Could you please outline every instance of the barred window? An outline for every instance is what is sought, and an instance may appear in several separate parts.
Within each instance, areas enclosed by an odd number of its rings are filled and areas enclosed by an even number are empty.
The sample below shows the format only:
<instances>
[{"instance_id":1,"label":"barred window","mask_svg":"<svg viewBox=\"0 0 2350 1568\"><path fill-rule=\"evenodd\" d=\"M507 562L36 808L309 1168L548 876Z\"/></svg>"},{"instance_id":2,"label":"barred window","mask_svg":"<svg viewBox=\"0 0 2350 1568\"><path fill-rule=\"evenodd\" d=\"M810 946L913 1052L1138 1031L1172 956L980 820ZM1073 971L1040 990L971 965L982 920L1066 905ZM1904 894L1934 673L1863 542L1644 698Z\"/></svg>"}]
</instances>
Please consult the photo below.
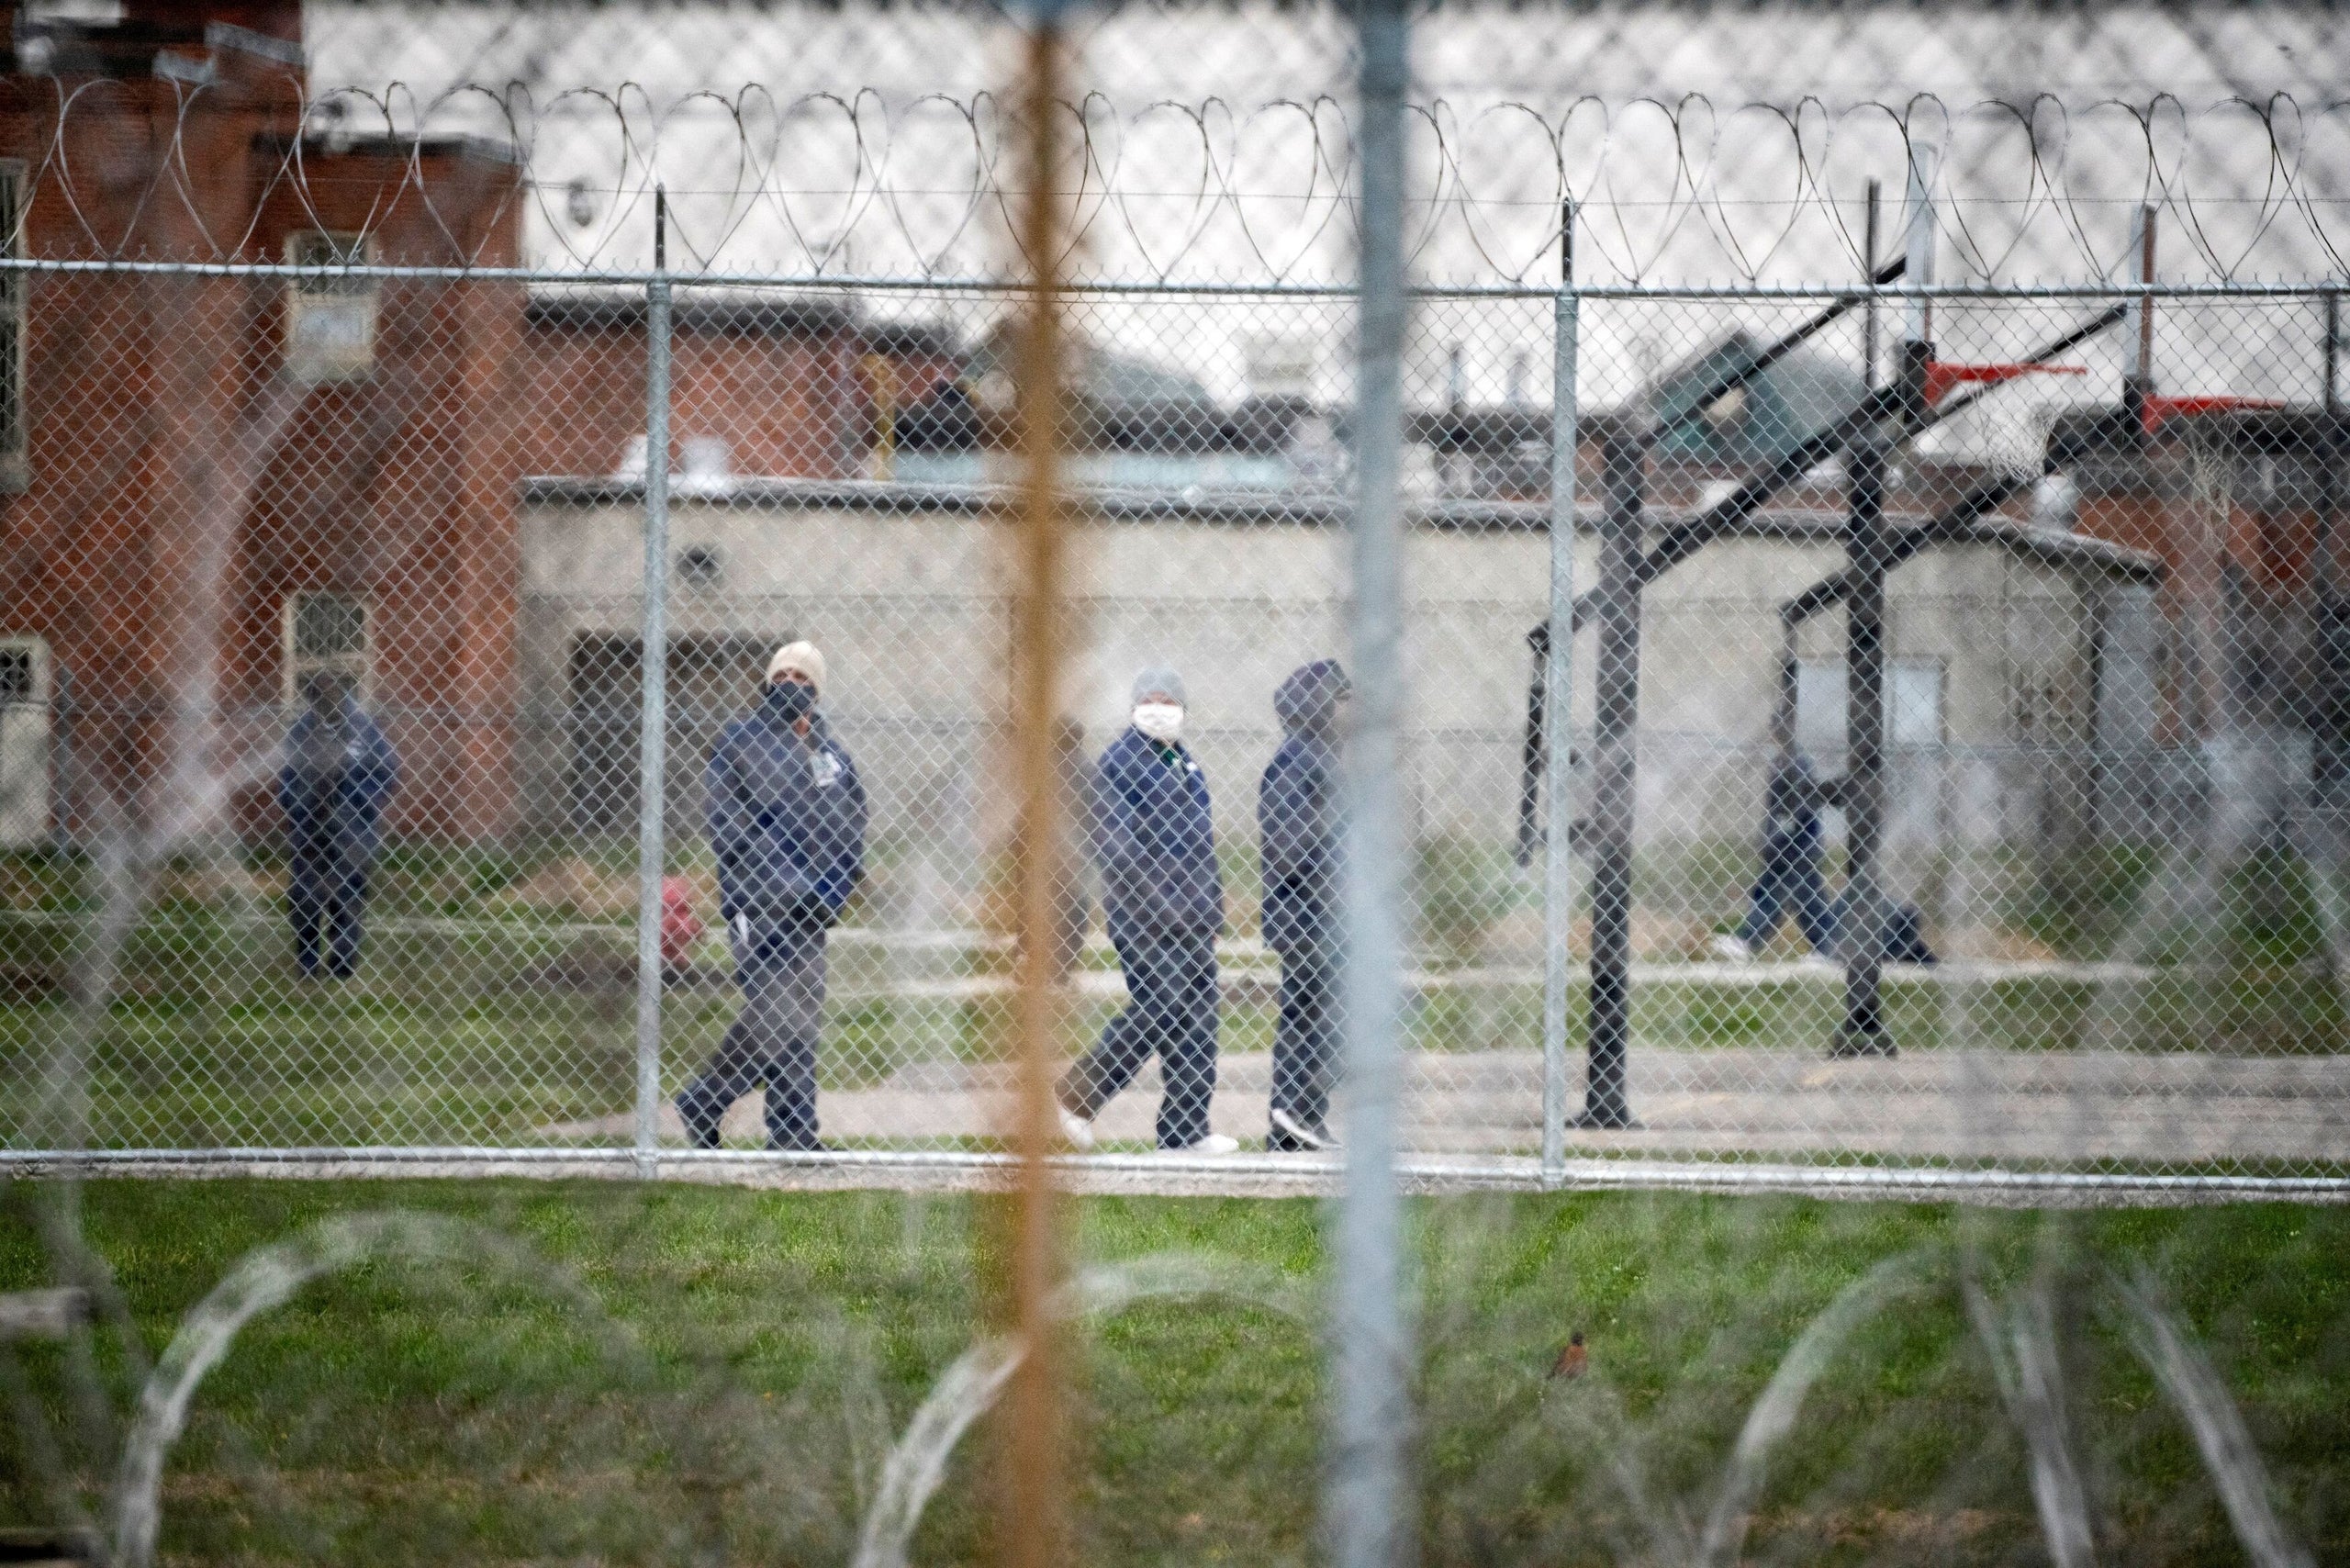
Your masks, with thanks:
<instances>
[{"instance_id":1,"label":"barred window","mask_svg":"<svg viewBox=\"0 0 2350 1568\"><path fill-rule=\"evenodd\" d=\"M39 700L39 673L36 644L26 641L0 642L0 706L31 703Z\"/></svg>"},{"instance_id":2,"label":"barred window","mask_svg":"<svg viewBox=\"0 0 2350 1568\"><path fill-rule=\"evenodd\" d=\"M372 247L364 235L306 230L287 236L285 255L288 264L307 271L288 281L285 304L285 372L294 379L306 383L363 380L372 374L380 281L336 270L369 263Z\"/></svg>"},{"instance_id":3,"label":"barred window","mask_svg":"<svg viewBox=\"0 0 2350 1568\"><path fill-rule=\"evenodd\" d=\"M22 490L29 481L25 346L28 279L25 274L14 270L0 273L0 490ZM27 255L23 229L26 163L17 160L0 160L0 256L16 261Z\"/></svg>"},{"instance_id":4,"label":"barred window","mask_svg":"<svg viewBox=\"0 0 2350 1568\"><path fill-rule=\"evenodd\" d=\"M285 610L285 696L289 702L299 700L304 680L316 672L333 672L348 676L361 693L366 692L372 673L372 651L367 604L357 596L315 592L296 594L287 599Z\"/></svg>"}]
</instances>

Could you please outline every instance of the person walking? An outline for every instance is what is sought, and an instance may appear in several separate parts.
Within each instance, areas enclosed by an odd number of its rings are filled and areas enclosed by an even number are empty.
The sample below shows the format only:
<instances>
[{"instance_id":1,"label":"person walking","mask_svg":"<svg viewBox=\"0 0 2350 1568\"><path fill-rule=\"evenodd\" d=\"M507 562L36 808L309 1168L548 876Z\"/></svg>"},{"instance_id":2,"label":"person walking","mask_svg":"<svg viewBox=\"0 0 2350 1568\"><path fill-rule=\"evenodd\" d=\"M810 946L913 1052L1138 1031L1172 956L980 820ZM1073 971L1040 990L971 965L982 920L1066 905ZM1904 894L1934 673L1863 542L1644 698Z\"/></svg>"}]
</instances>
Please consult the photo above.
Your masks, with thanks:
<instances>
[{"instance_id":1,"label":"person walking","mask_svg":"<svg viewBox=\"0 0 2350 1568\"><path fill-rule=\"evenodd\" d=\"M744 1004L703 1070L675 1102L693 1147L717 1148L724 1113L754 1087L764 1085L767 1141L771 1150L819 1150L816 1065L825 988L826 935L862 878L868 803L853 758L831 734L818 707L826 662L813 644L796 640L776 650L757 711L729 722L713 749L706 774L706 816L720 878L721 902Z\"/></svg>"},{"instance_id":2,"label":"person walking","mask_svg":"<svg viewBox=\"0 0 2350 1568\"><path fill-rule=\"evenodd\" d=\"M1743 963L1772 940L1790 912L1812 949L1806 961L1828 965L1835 934L1835 919L1822 871L1823 836L1820 808L1828 792L1802 754L1788 750L1775 757L1767 783L1760 846L1761 872L1750 893L1749 911L1736 933L1715 936L1711 946L1718 958Z\"/></svg>"},{"instance_id":3,"label":"person walking","mask_svg":"<svg viewBox=\"0 0 2350 1568\"><path fill-rule=\"evenodd\" d=\"M1214 842L1211 798L1203 770L1181 740L1187 711L1183 682L1172 669L1150 668L1138 675L1132 689L1131 722L1102 754L1095 771L1091 823L1111 942L1119 956L1129 994L1128 1005L1106 1025L1094 1047L1066 1073L1058 1090L1063 1135L1080 1150L1094 1147L1093 1118L1154 1054L1158 1058L1164 1087L1155 1131L1160 1150L1226 1155L1238 1149L1237 1139L1211 1132L1208 1113L1215 1081L1219 992L1214 945L1223 924L1223 887Z\"/></svg>"},{"instance_id":4,"label":"person walking","mask_svg":"<svg viewBox=\"0 0 2350 1568\"><path fill-rule=\"evenodd\" d=\"M1319 1151L1337 1147L1326 1126L1330 1074L1338 1048L1339 881L1345 818L1338 764L1351 684L1338 662L1324 659L1295 669L1276 690L1273 706L1285 736L1261 778L1258 806L1262 887L1262 937L1281 962L1267 1147L1271 1151Z\"/></svg>"},{"instance_id":5,"label":"person walking","mask_svg":"<svg viewBox=\"0 0 2350 1568\"><path fill-rule=\"evenodd\" d=\"M360 706L348 676L317 671L303 679L304 711L288 730L275 796L285 823L289 874L287 905L297 964L304 978L350 979L355 972L364 935L364 912L374 865L380 848L382 809L399 783L400 759L381 728Z\"/></svg>"}]
</instances>

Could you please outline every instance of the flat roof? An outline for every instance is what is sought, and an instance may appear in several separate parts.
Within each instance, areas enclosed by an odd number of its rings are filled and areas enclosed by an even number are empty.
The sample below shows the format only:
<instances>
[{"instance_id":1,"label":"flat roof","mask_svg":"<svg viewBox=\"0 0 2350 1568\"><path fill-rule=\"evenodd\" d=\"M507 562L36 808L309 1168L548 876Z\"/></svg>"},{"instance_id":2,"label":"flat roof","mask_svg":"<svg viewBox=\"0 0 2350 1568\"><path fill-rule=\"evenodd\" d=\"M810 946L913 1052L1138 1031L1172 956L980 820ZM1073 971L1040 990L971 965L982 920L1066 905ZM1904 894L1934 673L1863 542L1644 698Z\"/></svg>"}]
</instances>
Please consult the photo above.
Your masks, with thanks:
<instances>
[{"instance_id":1,"label":"flat roof","mask_svg":"<svg viewBox=\"0 0 2350 1568\"><path fill-rule=\"evenodd\" d=\"M672 501L755 510L818 510L980 515L1009 512L1019 506L1020 490L1006 485L738 476L717 480L679 478L671 479ZM1069 498L1090 514L1121 521L1181 521L1237 527L1344 526L1354 510L1348 498L1335 493L1229 489L1168 490L1072 487ZM2094 537L1989 516L1962 530L1951 542L1991 545L2053 566L2092 570L2149 583L2161 580L2165 568L2157 555ZM1550 509L1546 502L1440 500L1405 501L1403 517L1411 525L1443 532L1544 533L1550 527ZM541 476L520 481L520 498L525 505L584 508L643 503L645 489L642 479ZM1839 510L1788 507L1760 511L1724 537L1830 543L1841 538L1846 521ZM1696 511L1658 508L1647 512L1652 526L1669 526L1697 515ZM1930 522L1929 513L1888 511L1886 522L1897 530ZM1578 508L1577 527L1595 532L1604 509L1586 504Z\"/></svg>"}]
</instances>

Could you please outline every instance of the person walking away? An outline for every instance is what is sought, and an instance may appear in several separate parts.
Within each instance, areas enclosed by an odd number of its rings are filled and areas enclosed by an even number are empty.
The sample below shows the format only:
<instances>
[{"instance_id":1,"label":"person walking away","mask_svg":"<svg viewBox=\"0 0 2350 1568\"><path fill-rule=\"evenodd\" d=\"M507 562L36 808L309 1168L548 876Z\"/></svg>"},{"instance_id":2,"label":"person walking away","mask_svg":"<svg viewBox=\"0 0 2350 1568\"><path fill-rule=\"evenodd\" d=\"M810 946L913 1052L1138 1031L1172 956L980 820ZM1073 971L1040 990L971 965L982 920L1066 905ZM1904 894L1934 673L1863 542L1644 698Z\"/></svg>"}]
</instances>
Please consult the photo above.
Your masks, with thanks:
<instances>
[{"instance_id":1,"label":"person walking away","mask_svg":"<svg viewBox=\"0 0 2350 1568\"><path fill-rule=\"evenodd\" d=\"M304 678L304 711L288 731L275 794L285 825L289 873L287 904L298 969L305 979L349 979L355 973L363 940L364 910L375 862L380 848L383 808L398 785L400 760L380 726L361 708L348 677L319 671Z\"/></svg>"},{"instance_id":2,"label":"person walking away","mask_svg":"<svg viewBox=\"0 0 2350 1568\"><path fill-rule=\"evenodd\" d=\"M1341 913L1339 882L1345 821L1338 763L1351 683L1338 662L1326 659L1295 669L1276 690L1273 705L1285 736L1261 778L1258 809L1263 891L1260 918L1265 943L1279 956L1281 968L1274 1046L1267 1148L1275 1151L1329 1150L1337 1146L1326 1125L1330 1073L1338 1047L1338 962Z\"/></svg>"},{"instance_id":3,"label":"person walking away","mask_svg":"<svg viewBox=\"0 0 2350 1568\"><path fill-rule=\"evenodd\" d=\"M1155 1128L1159 1149L1213 1155L1235 1152L1237 1140L1211 1132L1208 1113L1215 1081L1219 994L1214 945L1223 924L1223 888L1214 848L1210 793L1203 770L1181 740L1187 710L1183 683L1170 668L1143 670L1133 684L1131 723L1107 748L1095 768L1091 823L1110 939L1121 960L1129 1002L1104 1028L1095 1047L1066 1073L1058 1090L1064 1135L1079 1149L1094 1147L1093 1118L1154 1054L1159 1060L1164 1090Z\"/></svg>"},{"instance_id":4,"label":"person walking away","mask_svg":"<svg viewBox=\"0 0 2350 1568\"><path fill-rule=\"evenodd\" d=\"M726 1110L753 1088L764 1085L767 1142L770 1149L804 1152L819 1150L816 1072L825 983L826 935L862 878L868 803L852 757L831 733L818 707L826 662L813 644L796 640L776 650L758 710L727 724L713 750L705 777L708 832L718 864L721 901L744 1004L702 1072L675 1102L693 1148L717 1148Z\"/></svg>"},{"instance_id":5,"label":"person walking away","mask_svg":"<svg viewBox=\"0 0 2350 1568\"><path fill-rule=\"evenodd\" d=\"M1804 756L1791 750L1778 754L1766 784L1764 814L1760 846L1761 872L1750 893L1749 911L1736 933L1715 936L1711 946L1718 958L1743 963L1772 940L1786 915L1792 913L1812 951L1807 962L1829 963L1836 925L1821 868L1823 849L1821 807L1827 792Z\"/></svg>"}]
</instances>

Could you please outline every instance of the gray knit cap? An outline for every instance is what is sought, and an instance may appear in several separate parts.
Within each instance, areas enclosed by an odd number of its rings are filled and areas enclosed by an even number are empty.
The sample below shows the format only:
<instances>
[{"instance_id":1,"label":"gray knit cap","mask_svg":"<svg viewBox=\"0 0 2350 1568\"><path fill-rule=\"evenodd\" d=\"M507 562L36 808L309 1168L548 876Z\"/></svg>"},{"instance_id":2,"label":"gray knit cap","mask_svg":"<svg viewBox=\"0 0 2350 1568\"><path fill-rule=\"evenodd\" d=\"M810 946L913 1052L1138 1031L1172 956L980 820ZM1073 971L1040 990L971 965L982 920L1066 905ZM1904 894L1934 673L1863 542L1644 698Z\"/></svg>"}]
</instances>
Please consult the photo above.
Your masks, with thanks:
<instances>
[{"instance_id":1,"label":"gray knit cap","mask_svg":"<svg viewBox=\"0 0 2350 1568\"><path fill-rule=\"evenodd\" d=\"M1179 674L1169 666L1148 666L1140 671L1134 681L1131 695L1132 702L1138 705L1153 696L1161 696L1179 705L1188 706L1184 685Z\"/></svg>"}]
</instances>

